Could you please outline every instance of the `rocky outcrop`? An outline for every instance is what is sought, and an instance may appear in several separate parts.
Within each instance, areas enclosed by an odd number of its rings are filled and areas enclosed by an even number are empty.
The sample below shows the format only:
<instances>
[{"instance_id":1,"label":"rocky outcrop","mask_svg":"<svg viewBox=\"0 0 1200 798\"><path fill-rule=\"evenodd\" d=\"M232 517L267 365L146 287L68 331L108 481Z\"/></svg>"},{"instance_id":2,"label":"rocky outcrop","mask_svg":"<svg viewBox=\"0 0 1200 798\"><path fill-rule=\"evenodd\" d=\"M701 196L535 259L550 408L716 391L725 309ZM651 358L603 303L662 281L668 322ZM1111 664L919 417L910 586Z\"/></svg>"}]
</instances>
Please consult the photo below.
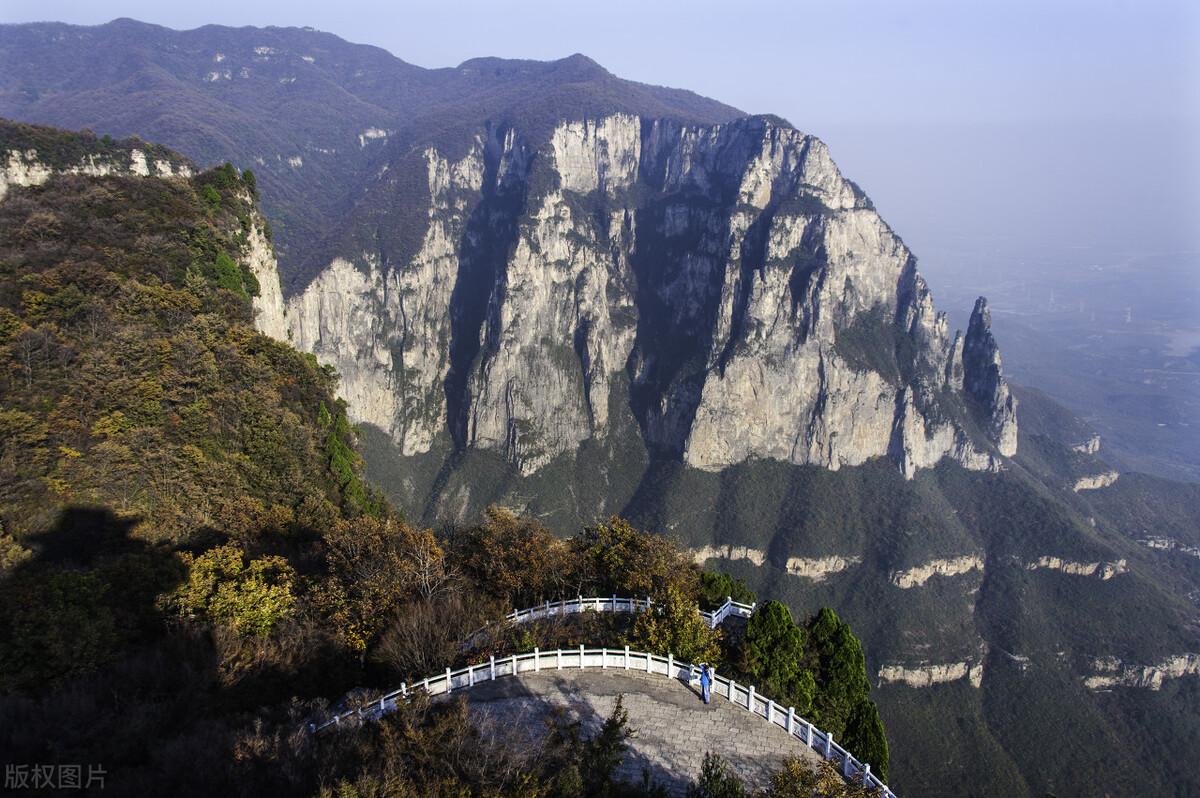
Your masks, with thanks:
<instances>
[{"instance_id":1,"label":"rocky outcrop","mask_svg":"<svg viewBox=\"0 0 1200 798\"><path fill-rule=\"evenodd\" d=\"M841 572L857 565L863 561L861 557L832 555L827 557L817 558L807 558L793 557L786 560L785 569L790 575L819 582L825 579L829 575ZM745 546L729 544L707 545L693 551L693 556L697 564L703 565L708 559L720 559L732 561L745 560L762 567L767 561L767 555L763 551Z\"/></svg>"},{"instance_id":2,"label":"rocky outcrop","mask_svg":"<svg viewBox=\"0 0 1200 798\"><path fill-rule=\"evenodd\" d=\"M90 176L103 176L113 174L134 174L146 177L152 173L144 151L134 148L126 156L104 156L89 154L75 164L53 168L41 159L36 149L7 151L7 160L0 172L0 200L5 196L10 187L40 185L47 181L52 174L80 174ZM190 167L181 164L175 165L165 160L155 160L154 165L154 175L161 177L181 176L188 177L192 175Z\"/></svg>"},{"instance_id":3,"label":"rocky outcrop","mask_svg":"<svg viewBox=\"0 0 1200 798\"><path fill-rule=\"evenodd\" d=\"M708 559L720 559L733 561L738 560L748 560L758 567L766 563L766 556L764 552L744 546L730 545L709 545L693 551L693 555L696 563L702 566Z\"/></svg>"},{"instance_id":4,"label":"rocky outcrop","mask_svg":"<svg viewBox=\"0 0 1200 798\"><path fill-rule=\"evenodd\" d=\"M255 312L255 325L259 332L279 340L285 340L287 336L286 312L274 250L264 232L264 221L259 217L254 219L249 231L245 259L247 265L259 284L259 295L252 299Z\"/></svg>"},{"instance_id":5,"label":"rocky outcrop","mask_svg":"<svg viewBox=\"0 0 1200 798\"><path fill-rule=\"evenodd\" d=\"M1119 473L1115 471L1108 471L1108 472L1086 477L1079 478L1073 487L1074 492L1079 492L1085 490L1091 490L1100 489L1114 484L1119 479Z\"/></svg>"},{"instance_id":6,"label":"rocky outcrop","mask_svg":"<svg viewBox=\"0 0 1200 798\"><path fill-rule=\"evenodd\" d=\"M43 184L56 174L74 174L96 177L121 174L160 177L190 177L193 173L192 168L172 154L171 159L160 158L150 161L143 150L133 148L100 154L87 154L74 165L53 167L44 161L36 149L9 150L4 168L0 170L0 200L5 196L10 187L25 187ZM288 332L285 316L286 311L274 249L265 234L266 220L255 210L248 231L244 262L259 283L259 295L253 298L256 328L262 333L280 340L287 340Z\"/></svg>"},{"instance_id":7,"label":"rocky outcrop","mask_svg":"<svg viewBox=\"0 0 1200 798\"><path fill-rule=\"evenodd\" d=\"M952 576L966 573L975 569L983 570L984 566L983 560L977 556L965 555L960 557L949 559L934 560L924 565L901 571L895 571L889 574L889 581L894 585L903 589L922 586L935 575Z\"/></svg>"},{"instance_id":8,"label":"rocky outcrop","mask_svg":"<svg viewBox=\"0 0 1200 798\"><path fill-rule=\"evenodd\" d=\"M1180 678L1185 675L1200 673L1200 655L1193 653L1186 653L1168 658L1160 663L1152 665L1128 665L1113 656L1094 660L1093 667L1097 674L1085 678L1084 682L1087 687L1094 690L1110 689L1118 686L1147 688L1158 691L1166 679Z\"/></svg>"},{"instance_id":9,"label":"rocky outcrop","mask_svg":"<svg viewBox=\"0 0 1200 798\"><path fill-rule=\"evenodd\" d=\"M879 671L876 685L881 686L888 683L903 683L913 687L927 687L937 684L967 679L971 685L977 688L981 686L983 674L983 663L960 662L951 664L906 666L902 665L884 665Z\"/></svg>"},{"instance_id":10,"label":"rocky outcrop","mask_svg":"<svg viewBox=\"0 0 1200 798\"><path fill-rule=\"evenodd\" d=\"M989 424L989 436L1003 455L1012 456L1016 453L1017 441L1016 398L1012 395L1003 379L999 350L991 331L990 312L985 298L979 297L971 316L962 350L963 375L962 380L962 393L974 400L984 412Z\"/></svg>"},{"instance_id":11,"label":"rocky outcrop","mask_svg":"<svg viewBox=\"0 0 1200 798\"><path fill-rule=\"evenodd\" d=\"M1095 454L1099 452L1101 444L1101 435L1095 434L1087 440L1077 444L1075 444L1071 447L1073 451L1085 454Z\"/></svg>"},{"instance_id":12,"label":"rocky outcrop","mask_svg":"<svg viewBox=\"0 0 1200 798\"><path fill-rule=\"evenodd\" d=\"M1184 544L1172 538L1152 537L1151 538L1143 539L1136 541L1140 544L1149 548L1167 551L1177 551L1195 557L1200 557L1200 547L1190 546Z\"/></svg>"},{"instance_id":13,"label":"rocky outcrop","mask_svg":"<svg viewBox=\"0 0 1200 798\"><path fill-rule=\"evenodd\" d=\"M1047 569L1059 571L1066 574L1082 576L1096 576L1102 580L1107 580L1117 575L1125 573L1127 569L1126 559L1122 559L1108 563L1095 562L1091 563L1072 562L1053 556L1044 556L1026 565L1027 570Z\"/></svg>"},{"instance_id":14,"label":"rocky outcrop","mask_svg":"<svg viewBox=\"0 0 1200 798\"><path fill-rule=\"evenodd\" d=\"M995 469L1015 448L1015 404L1002 378L985 302L979 303L966 336L950 341L945 315L937 312L912 256L856 187L841 176L820 140L758 118L703 128L616 114L605 119L562 123L539 145L511 129L491 128L457 161L427 149L427 229L417 256L395 264L377 252L346 252L287 304L292 343L336 367L356 421L380 426L408 456L429 451L440 431L448 430L455 447L494 451L529 475L588 440L603 444L619 421L635 421L650 452L713 471L756 457L835 468L887 455L909 475L948 456L973 469ZM942 405L966 400L979 410L989 442L979 442Z\"/></svg>"},{"instance_id":15,"label":"rocky outcrop","mask_svg":"<svg viewBox=\"0 0 1200 798\"><path fill-rule=\"evenodd\" d=\"M828 575L841 572L857 565L862 561L861 557L832 555L828 557L820 558L801 558L795 557L789 558L785 566L788 573L793 576L809 579L818 582L823 581Z\"/></svg>"}]
</instances>

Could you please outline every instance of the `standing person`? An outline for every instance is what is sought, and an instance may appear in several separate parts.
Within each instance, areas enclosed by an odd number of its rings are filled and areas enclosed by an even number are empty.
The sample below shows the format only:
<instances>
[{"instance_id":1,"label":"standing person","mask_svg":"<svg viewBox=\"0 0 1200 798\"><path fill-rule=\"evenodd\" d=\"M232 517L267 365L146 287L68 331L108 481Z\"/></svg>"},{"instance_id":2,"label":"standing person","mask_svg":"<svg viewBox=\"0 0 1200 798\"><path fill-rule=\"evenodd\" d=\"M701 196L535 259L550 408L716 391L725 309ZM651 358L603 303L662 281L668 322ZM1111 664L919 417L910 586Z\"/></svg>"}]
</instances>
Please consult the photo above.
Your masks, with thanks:
<instances>
[{"instance_id":1,"label":"standing person","mask_svg":"<svg viewBox=\"0 0 1200 798\"><path fill-rule=\"evenodd\" d=\"M703 662L701 666L700 682L703 700L705 704L710 703L711 669L707 662Z\"/></svg>"}]
</instances>

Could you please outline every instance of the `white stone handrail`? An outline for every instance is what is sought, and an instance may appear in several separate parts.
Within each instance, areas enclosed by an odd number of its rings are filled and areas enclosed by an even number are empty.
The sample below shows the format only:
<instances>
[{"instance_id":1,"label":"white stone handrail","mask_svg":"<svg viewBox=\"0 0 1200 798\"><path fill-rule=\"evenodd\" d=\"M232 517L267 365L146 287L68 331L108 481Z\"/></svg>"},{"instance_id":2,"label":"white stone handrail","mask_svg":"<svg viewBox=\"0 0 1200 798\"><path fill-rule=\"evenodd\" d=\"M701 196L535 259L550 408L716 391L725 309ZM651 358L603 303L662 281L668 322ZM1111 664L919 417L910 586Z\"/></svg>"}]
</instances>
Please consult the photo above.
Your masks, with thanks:
<instances>
[{"instance_id":1,"label":"white stone handrail","mask_svg":"<svg viewBox=\"0 0 1200 798\"><path fill-rule=\"evenodd\" d=\"M631 613L647 611L653 604L651 599L620 598L614 595L609 597L581 597L552 601L524 609L515 609L505 616L505 620L513 624L519 624L531 621L582 613L587 611L602 612L620 612ZM747 604L736 602L727 596L726 602L713 611L698 610L698 615L714 628L730 616L748 618L754 613L758 603ZM464 650L470 649L478 635L489 627L484 626L467 635L464 641Z\"/></svg>"},{"instance_id":2,"label":"white stone handrail","mask_svg":"<svg viewBox=\"0 0 1200 798\"><path fill-rule=\"evenodd\" d=\"M696 672L693 665L667 657L623 649L590 649L580 648L542 652L536 648L530 653L505 657L498 660L493 656L487 662L428 677L411 685L403 682L400 688L367 705L309 726L313 733L332 727L352 726L378 717L407 699L411 692L422 691L430 695L442 695L473 687L477 684L507 676L551 670L599 668L642 672L690 681ZM864 787L881 789L883 798L896 797L870 770L870 765L858 761L827 734L814 726L795 712L757 694L754 685L744 686L717 674L713 684L713 695L726 697L729 701L781 728L840 767L844 777L860 779Z\"/></svg>"},{"instance_id":3,"label":"white stone handrail","mask_svg":"<svg viewBox=\"0 0 1200 798\"><path fill-rule=\"evenodd\" d=\"M631 613L649 610L652 605L651 599L620 598L614 595L610 597L598 597L567 599L554 602L548 601L541 605L514 611L505 616L506 620L516 624L534 620L579 613L587 611L604 612L622 612ZM710 628L714 628L729 616L749 618L758 605L735 602L728 596L726 602L720 607L712 612L698 610L700 616L709 622Z\"/></svg>"}]
</instances>

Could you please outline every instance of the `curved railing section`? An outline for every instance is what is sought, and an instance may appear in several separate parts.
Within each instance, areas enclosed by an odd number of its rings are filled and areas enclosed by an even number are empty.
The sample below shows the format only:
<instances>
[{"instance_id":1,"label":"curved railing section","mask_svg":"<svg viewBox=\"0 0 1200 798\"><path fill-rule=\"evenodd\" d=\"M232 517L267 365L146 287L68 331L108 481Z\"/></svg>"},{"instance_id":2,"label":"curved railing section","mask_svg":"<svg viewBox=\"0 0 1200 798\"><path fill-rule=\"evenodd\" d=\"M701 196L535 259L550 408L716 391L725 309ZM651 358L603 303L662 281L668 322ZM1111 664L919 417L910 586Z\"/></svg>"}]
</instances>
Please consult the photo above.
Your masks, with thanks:
<instances>
[{"instance_id":1,"label":"curved railing section","mask_svg":"<svg viewBox=\"0 0 1200 798\"><path fill-rule=\"evenodd\" d=\"M310 730L315 733L332 726L338 728L376 718L405 701L411 693L419 690L430 695L443 695L470 688L485 681L548 670L596 669L636 671L690 681L697 676L692 664L661 656L624 649L589 649L581 647L574 649L516 654L487 662L428 677L410 686L404 682L399 689L353 711L337 715L321 723L310 723ZM826 733L795 713L794 708L782 706L757 694L754 685L740 686L733 680L716 675L711 692L783 729L838 766L847 779L859 779L868 788L881 788L884 798L896 797L870 770L870 765L857 760Z\"/></svg>"},{"instance_id":2,"label":"curved railing section","mask_svg":"<svg viewBox=\"0 0 1200 798\"><path fill-rule=\"evenodd\" d=\"M614 595L610 597L586 597L579 596L575 599L565 599L553 602L547 601L540 605L524 609L515 609L504 617L507 622L516 624L589 612L634 613L647 611L654 605L651 599L621 598ZM726 602L714 611L697 610L700 617L707 622L710 628L714 628L729 617L751 618L758 603L747 604L736 602L727 596ZM470 649L480 634L490 627L484 626L464 637L464 650Z\"/></svg>"},{"instance_id":3,"label":"curved railing section","mask_svg":"<svg viewBox=\"0 0 1200 798\"><path fill-rule=\"evenodd\" d=\"M505 616L506 620L516 624L530 621L581 613L586 611L635 613L649 610L654 605L650 599L620 598L614 595L610 597L598 597L566 599L555 602L547 601L543 604L526 609L514 611ZM698 610L699 615L709 623L710 628L714 628L728 617L750 617L756 608L756 604L745 604L734 601L728 596L726 602L720 607L712 612Z\"/></svg>"}]
</instances>

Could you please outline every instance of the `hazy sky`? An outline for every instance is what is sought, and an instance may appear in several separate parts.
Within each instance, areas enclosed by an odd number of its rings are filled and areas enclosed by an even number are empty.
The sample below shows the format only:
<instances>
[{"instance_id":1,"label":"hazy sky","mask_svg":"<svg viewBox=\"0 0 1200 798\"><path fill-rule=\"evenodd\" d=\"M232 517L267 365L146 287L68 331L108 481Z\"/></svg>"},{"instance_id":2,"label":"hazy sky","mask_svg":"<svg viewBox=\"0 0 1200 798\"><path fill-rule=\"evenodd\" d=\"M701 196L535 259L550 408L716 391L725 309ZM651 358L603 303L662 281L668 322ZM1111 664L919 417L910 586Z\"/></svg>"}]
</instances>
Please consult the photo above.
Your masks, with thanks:
<instances>
[{"instance_id":1,"label":"hazy sky","mask_svg":"<svg viewBox=\"0 0 1200 798\"><path fill-rule=\"evenodd\" d=\"M475 56L551 59L582 52L623 78L696 91L753 113L775 113L825 140L845 174L860 184L919 256L972 246L1172 250L1200 248L1200 4L1197 0L1077 1L810 0L574 3L515 0L504 2L240 2L213 0L188 5L142 0L63 2L59 0L2 0L0 22L55 21L94 25L124 16L183 30L206 24L316 27L357 43L374 44L420 67L452 66Z\"/></svg>"}]
</instances>

